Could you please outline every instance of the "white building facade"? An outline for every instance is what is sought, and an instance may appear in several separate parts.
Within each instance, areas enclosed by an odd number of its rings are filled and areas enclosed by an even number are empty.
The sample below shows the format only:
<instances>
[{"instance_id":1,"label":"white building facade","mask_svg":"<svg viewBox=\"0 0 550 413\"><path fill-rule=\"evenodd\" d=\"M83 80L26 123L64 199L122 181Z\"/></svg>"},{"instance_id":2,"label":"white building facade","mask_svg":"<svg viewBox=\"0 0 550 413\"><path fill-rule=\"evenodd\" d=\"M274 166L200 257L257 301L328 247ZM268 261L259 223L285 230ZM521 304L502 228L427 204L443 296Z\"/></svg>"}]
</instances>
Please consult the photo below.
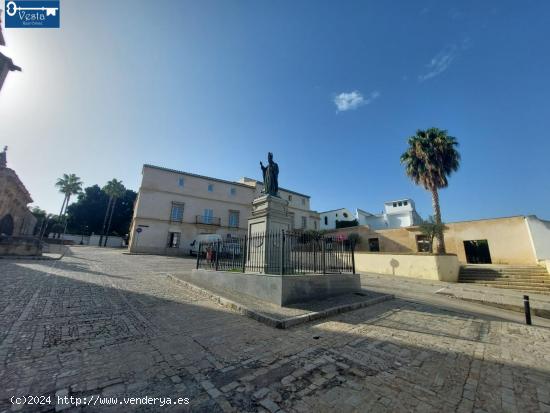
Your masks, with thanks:
<instances>
[{"instance_id":1,"label":"white building facade","mask_svg":"<svg viewBox=\"0 0 550 413\"><path fill-rule=\"evenodd\" d=\"M336 221L350 221L357 220L357 225L366 225L373 230L399 228L422 224L422 219L416 211L414 201L411 199L408 198L399 200L384 202L384 211L380 214L373 214L358 208L353 216L347 209L343 208L336 210L321 212L321 229L333 229L337 228Z\"/></svg>"},{"instance_id":2,"label":"white building facade","mask_svg":"<svg viewBox=\"0 0 550 413\"><path fill-rule=\"evenodd\" d=\"M247 221L251 213L253 200L261 195L263 184L251 178L242 178L237 182L228 181L150 165L143 165L142 180L135 206L130 235L129 248L130 252L172 255L186 255L190 253L192 241L200 234L218 234L224 238L241 236L247 234ZM289 202L288 211L293 229L319 229L319 214L315 211L310 210L310 196L281 188L278 195Z\"/></svg>"},{"instance_id":3,"label":"white building facade","mask_svg":"<svg viewBox=\"0 0 550 413\"><path fill-rule=\"evenodd\" d=\"M339 221L343 221L350 222L355 220L356 218L355 214L351 213L348 209L344 208L337 209L323 212L320 213L320 229L334 229L337 227L336 222Z\"/></svg>"}]
</instances>

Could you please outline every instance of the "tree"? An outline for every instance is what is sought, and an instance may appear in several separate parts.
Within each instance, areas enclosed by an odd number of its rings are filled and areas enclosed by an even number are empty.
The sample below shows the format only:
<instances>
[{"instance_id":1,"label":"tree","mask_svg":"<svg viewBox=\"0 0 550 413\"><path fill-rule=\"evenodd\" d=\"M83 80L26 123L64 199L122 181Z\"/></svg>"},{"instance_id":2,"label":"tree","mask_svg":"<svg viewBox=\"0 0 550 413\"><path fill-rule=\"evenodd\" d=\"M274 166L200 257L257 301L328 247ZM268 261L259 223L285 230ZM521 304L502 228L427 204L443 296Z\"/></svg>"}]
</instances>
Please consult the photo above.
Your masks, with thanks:
<instances>
[{"instance_id":1,"label":"tree","mask_svg":"<svg viewBox=\"0 0 550 413\"><path fill-rule=\"evenodd\" d=\"M35 226L33 235L37 235L40 236L42 235L42 231L44 228L47 221L47 211L43 210L37 206L33 206L35 207L32 207L31 212L36 219L37 219L37 223Z\"/></svg>"},{"instance_id":2,"label":"tree","mask_svg":"<svg viewBox=\"0 0 550 413\"><path fill-rule=\"evenodd\" d=\"M460 155L456 148L458 144L456 138L448 135L446 130L435 128L424 130L418 130L415 136L410 137L408 141L409 147L400 159L406 170L407 174L415 184L421 185L431 193L434 212L434 223L441 225L442 223L438 190L448 186L448 176L459 169L460 161ZM439 226L435 237L437 241L437 253L441 254L445 253L443 232Z\"/></svg>"},{"instance_id":3,"label":"tree","mask_svg":"<svg viewBox=\"0 0 550 413\"><path fill-rule=\"evenodd\" d=\"M64 194L64 199L59 216L62 218L65 216L72 195L76 195L82 192L82 186L83 184L79 177L74 174L63 174L63 176L57 180L55 186L57 186L60 192Z\"/></svg>"},{"instance_id":4,"label":"tree","mask_svg":"<svg viewBox=\"0 0 550 413\"><path fill-rule=\"evenodd\" d=\"M109 197L97 184L89 187L85 188L84 192L78 196L78 200L69 206L67 214L68 227L68 231L72 233L77 233L84 232L87 236L92 233L101 234L103 227L103 223L105 216L105 207L108 203ZM118 199L116 210L113 212L110 230L110 234L123 236L128 233L130 224L132 219L134 203L137 196L136 192L130 190L126 190L123 196Z\"/></svg>"},{"instance_id":5,"label":"tree","mask_svg":"<svg viewBox=\"0 0 550 413\"><path fill-rule=\"evenodd\" d=\"M104 186L103 191L109 196L109 200L107 205L107 209L105 214L102 232L99 242L100 247L105 236L104 246L106 246L113 215L116 205L117 199L122 197L125 193L126 189L122 183L122 181L118 181L117 179L113 179Z\"/></svg>"},{"instance_id":6,"label":"tree","mask_svg":"<svg viewBox=\"0 0 550 413\"><path fill-rule=\"evenodd\" d=\"M350 221L346 221L336 220L336 229L351 227L358 226L359 224L358 220L356 219L354 219Z\"/></svg>"},{"instance_id":7,"label":"tree","mask_svg":"<svg viewBox=\"0 0 550 413\"><path fill-rule=\"evenodd\" d=\"M434 239L438 233L442 233L448 228L442 223L436 223L434 218L435 217L431 216L425 221L418 226L421 232L426 238L428 245L430 253L433 253L433 243Z\"/></svg>"}]
</instances>

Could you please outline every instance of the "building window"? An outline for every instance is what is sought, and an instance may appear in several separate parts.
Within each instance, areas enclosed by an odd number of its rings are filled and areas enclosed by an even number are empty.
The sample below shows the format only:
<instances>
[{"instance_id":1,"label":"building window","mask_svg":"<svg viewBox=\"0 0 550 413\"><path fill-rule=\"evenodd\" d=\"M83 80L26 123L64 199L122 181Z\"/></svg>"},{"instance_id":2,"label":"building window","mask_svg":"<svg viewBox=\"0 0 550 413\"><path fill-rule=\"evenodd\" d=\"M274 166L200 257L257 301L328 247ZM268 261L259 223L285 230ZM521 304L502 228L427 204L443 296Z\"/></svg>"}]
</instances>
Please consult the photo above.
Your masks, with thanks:
<instances>
[{"instance_id":1,"label":"building window","mask_svg":"<svg viewBox=\"0 0 550 413\"><path fill-rule=\"evenodd\" d=\"M378 252L380 251L379 240L378 238L369 238L368 241L369 251L374 252Z\"/></svg>"},{"instance_id":2,"label":"building window","mask_svg":"<svg viewBox=\"0 0 550 413\"><path fill-rule=\"evenodd\" d=\"M324 225L328 225L328 218L326 215L324 218Z\"/></svg>"},{"instance_id":3,"label":"building window","mask_svg":"<svg viewBox=\"0 0 550 413\"><path fill-rule=\"evenodd\" d=\"M236 188L230 188L230 195L232 196L236 195Z\"/></svg>"},{"instance_id":4,"label":"building window","mask_svg":"<svg viewBox=\"0 0 550 413\"><path fill-rule=\"evenodd\" d=\"M239 227L239 215L240 215L239 211L229 211L229 227L235 227L235 228Z\"/></svg>"},{"instance_id":5,"label":"building window","mask_svg":"<svg viewBox=\"0 0 550 413\"><path fill-rule=\"evenodd\" d=\"M393 204L393 207L397 207L397 203L395 201Z\"/></svg>"},{"instance_id":6,"label":"building window","mask_svg":"<svg viewBox=\"0 0 550 413\"><path fill-rule=\"evenodd\" d=\"M170 218L171 221L176 222L183 222L184 204L178 203L172 203L171 213Z\"/></svg>"},{"instance_id":7,"label":"building window","mask_svg":"<svg viewBox=\"0 0 550 413\"><path fill-rule=\"evenodd\" d=\"M184 186L184 178L182 177L180 177L178 183L179 187L183 188Z\"/></svg>"},{"instance_id":8,"label":"building window","mask_svg":"<svg viewBox=\"0 0 550 413\"><path fill-rule=\"evenodd\" d=\"M208 192L213 192L214 186L213 184L208 184Z\"/></svg>"},{"instance_id":9,"label":"building window","mask_svg":"<svg viewBox=\"0 0 550 413\"><path fill-rule=\"evenodd\" d=\"M213 210L211 209L204 209L203 222L203 223L208 224L212 224L213 220Z\"/></svg>"},{"instance_id":10,"label":"building window","mask_svg":"<svg viewBox=\"0 0 550 413\"><path fill-rule=\"evenodd\" d=\"M179 248L181 236L181 233L177 232L171 232L170 231L169 236L168 248Z\"/></svg>"},{"instance_id":11,"label":"building window","mask_svg":"<svg viewBox=\"0 0 550 413\"><path fill-rule=\"evenodd\" d=\"M417 250L419 252L431 252L431 246L427 236L425 235L418 235L416 236Z\"/></svg>"},{"instance_id":12,"label":"building window","mask_svg":"<svg viewBox=\"0 0 550 413\"><path fill-rule=\"evenodd\" d=\"M307 227L307 217L302 216L301 219L302 229L306 229Z\"/></svg>"},{"instance_id":13,"label":"building window","mask_svg":"<svg viewBox=\"0 0 550 413\"><path fill-rule=\"evenodd\" d=\"M402 206L403 205L402 202L398 202L398 206Z\"/></svg>"},{"instance_id":14,"label":"building window","mask_svg":"<svg viewBox=\"0 0 550 413\"><path fill-rule=\"evenodd\" d=\"M302 198L302 205L306 205L306 201L305 198Z\"/></svg>"},{"instance_id":15,"label":"building window","mask_svg":"<svg viewBox=\"0 0 550 413\"><path fill-rule=\"evenodd\" d=\"M345 212L344 211L343 216L344 218L348 218L348 214Z\"/></svg>"},{"instance_id":16,"label":"building window","mask_svg":"<svg viewBox=\"0 0 550 413\"><path fill-rule=\"evenodd\" d=\"M409 205L408 204L408 201L404 201L403 204L405 206Z\"/></svg>"},{"instance_id":17,"label":"building window","mask_svg":"<svg viewBox=\"0 0 550 413\"><path fill-rule=\"evenodd\" d=\"M318 229L318 225L316 220L312 221L314 222L314 229L317 230Z\"/></svg>"},{"instance_id":18,"label":"building window","mask_svg":"<svg viewBox=\"0 0 550 413\"><path fill-rule=\"evenodd\" d=\"M293 213L289 213L288 215L290 219L291 229L295 229L295 214Z\"/></svg>"},{"instance_id":19,"label":"building window","mask_svg":"<svg viewBox=\"0 0 550 413\"><path fill-rule=\"evenodd\" d=\"M292 201L292 195L288 195L288 200L291 201Z\"/></svg>"}]
</instances>

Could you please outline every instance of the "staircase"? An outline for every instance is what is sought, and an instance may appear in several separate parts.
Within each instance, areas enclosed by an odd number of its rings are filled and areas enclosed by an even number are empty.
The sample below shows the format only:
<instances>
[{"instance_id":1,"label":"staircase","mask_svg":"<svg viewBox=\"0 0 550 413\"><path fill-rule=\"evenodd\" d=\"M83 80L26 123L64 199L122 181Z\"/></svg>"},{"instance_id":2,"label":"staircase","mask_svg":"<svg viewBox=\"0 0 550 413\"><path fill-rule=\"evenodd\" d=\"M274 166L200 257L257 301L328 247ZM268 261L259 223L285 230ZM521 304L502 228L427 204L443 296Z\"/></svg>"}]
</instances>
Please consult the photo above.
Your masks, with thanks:
<instances>
[{"instance_id":1,"label":"staircase","mask_svg":"<svg viewBox=\"0 0 550 413\"><path fill-rule=\"evenodd\" d=\"M550 294L550 275L544 267L534 265L530 266L508 265L476 264L461 265L458 282L463 283L472 283L487 286L524 291L528 291L534 293Z\"/></svg>"}]
</instances>

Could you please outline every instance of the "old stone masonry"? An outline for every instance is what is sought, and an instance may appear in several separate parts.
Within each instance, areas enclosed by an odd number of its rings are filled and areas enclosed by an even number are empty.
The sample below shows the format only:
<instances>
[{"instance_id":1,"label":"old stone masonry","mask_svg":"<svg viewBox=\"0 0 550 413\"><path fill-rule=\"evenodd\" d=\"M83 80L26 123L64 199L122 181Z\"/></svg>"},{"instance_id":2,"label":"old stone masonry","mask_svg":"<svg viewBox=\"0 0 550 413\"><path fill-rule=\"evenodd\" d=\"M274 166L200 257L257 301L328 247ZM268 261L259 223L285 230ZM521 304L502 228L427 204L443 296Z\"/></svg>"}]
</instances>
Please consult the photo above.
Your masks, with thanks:
<instances>
[{"instance_id":1,"label":"old stone masonry","mask_svg":"<svg viewBox=\"0 0 550 413\"><path fill-rule=\"evenodd\" d=\"M114 411L272 412L375 412L379 411L460 412L550 412L550 330L543 327L531 327L490 316L470 315L423 303L398 299L287 330L276 330L224 308L174 282L166 275L190 270L194 261L178 258L124 255L119 251L74 246L72 255L58 261L20 261L0 260L0 360L0 411ZM179 405L159 405L168 398L182 400ZM21 402L25 396L38 396L33 405ZM122 398L142 398L132 404Z\"/></svg>"}]
</instances>

